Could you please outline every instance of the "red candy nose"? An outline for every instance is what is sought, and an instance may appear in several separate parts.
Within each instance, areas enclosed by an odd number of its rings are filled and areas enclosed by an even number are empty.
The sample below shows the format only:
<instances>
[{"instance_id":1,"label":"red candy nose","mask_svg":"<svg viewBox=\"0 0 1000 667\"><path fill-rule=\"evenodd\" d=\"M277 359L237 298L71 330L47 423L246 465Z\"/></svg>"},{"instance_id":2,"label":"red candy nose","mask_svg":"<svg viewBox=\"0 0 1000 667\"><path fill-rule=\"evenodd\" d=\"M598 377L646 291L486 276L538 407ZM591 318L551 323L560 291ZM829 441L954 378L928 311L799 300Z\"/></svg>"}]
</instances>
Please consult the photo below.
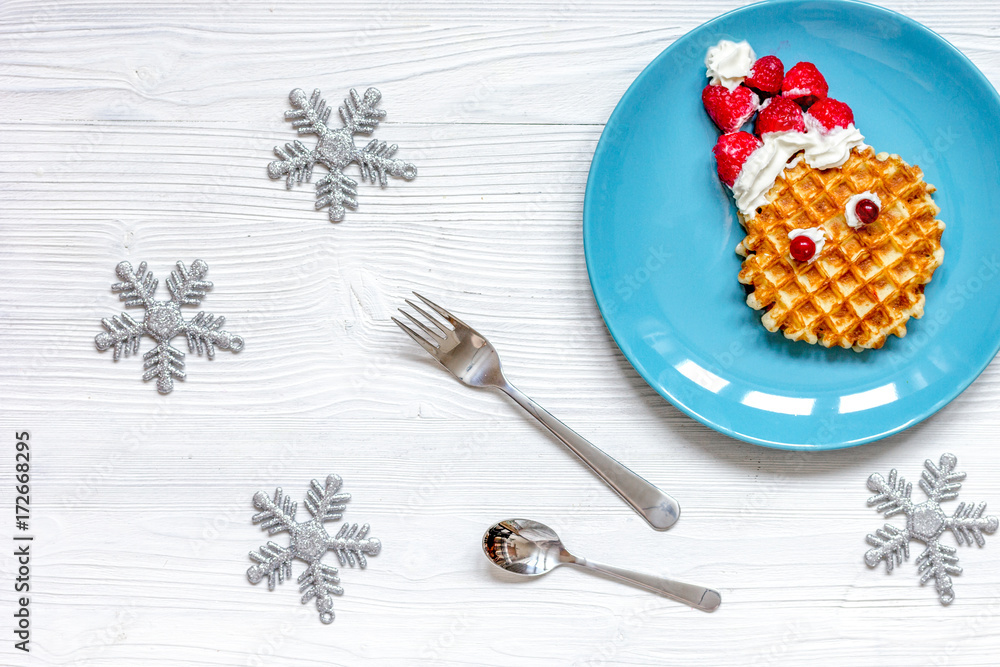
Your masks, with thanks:
<instances>
[{"instance_id":1,"label":"red candy nose","mask_svg":"<svg viewBox=\"0 0 1000 667\"><path fill-rule=\"evenodd\" d=\"M790 254L796 261L805 262L810 260L814 256L816 249L816 244L812 239L806 236L798 236L791 240L790 247Z\"/></svg>"},{"instance_id":2,"label":"red candy nose","mask_svg":"<svg viewBox=\"0 0 1000 667\"><path fill-rule=\"evenodd\" d=\"M863 199L858 201L855 207L855 213L860 221L864 224L870 224L876 220L880 212L879 206L873 201L869 199Z\"/></svg>"}]
</instances>

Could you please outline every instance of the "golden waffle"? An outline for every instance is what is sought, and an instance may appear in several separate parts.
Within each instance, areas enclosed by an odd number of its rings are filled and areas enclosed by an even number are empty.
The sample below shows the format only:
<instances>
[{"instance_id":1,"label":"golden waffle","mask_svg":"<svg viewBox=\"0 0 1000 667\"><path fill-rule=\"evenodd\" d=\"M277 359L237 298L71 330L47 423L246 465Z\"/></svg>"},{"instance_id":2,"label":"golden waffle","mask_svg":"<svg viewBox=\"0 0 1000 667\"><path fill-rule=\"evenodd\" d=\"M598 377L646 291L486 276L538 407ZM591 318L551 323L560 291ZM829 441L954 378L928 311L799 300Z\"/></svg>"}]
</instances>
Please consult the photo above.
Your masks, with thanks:
<instances>
[{"instance_id":1,"label":"golden waffle","mask_svg":"<svg viewBox=\"0 0 1000 667\"><path fill-rule=\"evenodd\" d=\"M766 309L761 322L770 332L780 331L790 339L860 350L881 348L889 334L904 337L908 318L921 318L924 308L924 287L943 260L941 237L945 225L934 217L941 211L930 196L936 188L924 182L920 167L910 166L897 155L876 154L868 147L854 150L843 167L821 170L809 167L803 159L780 174L754 219L739 218L748 234L735 250L745 258L739 276L740 283L754 287L746 302L754 309ZM828 240L813 262L798 262L790 257L788 232L797 228L823 227ZM848 226L843 209L849 197L869 190L881 198L881 210L875 221L856 230Z\"/></svg>"}]
</instances>

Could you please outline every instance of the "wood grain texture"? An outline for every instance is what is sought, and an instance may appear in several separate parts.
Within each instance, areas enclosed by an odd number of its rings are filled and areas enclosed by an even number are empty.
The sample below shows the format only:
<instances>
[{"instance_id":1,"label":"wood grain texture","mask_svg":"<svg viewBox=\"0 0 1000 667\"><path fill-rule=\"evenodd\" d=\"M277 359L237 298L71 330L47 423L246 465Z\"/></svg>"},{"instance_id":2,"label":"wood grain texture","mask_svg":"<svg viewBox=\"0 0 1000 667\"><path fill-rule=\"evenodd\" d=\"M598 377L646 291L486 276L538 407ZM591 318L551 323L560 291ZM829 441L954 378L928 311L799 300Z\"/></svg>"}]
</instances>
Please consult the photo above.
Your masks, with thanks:
<instances>
[{"instance_id":1,"label":"wood grain texture","mask_svg":"<svg viewBox=\"0 0 1000 667\"><path fill-rule=\"evenodd\" d=\"M675 38L741 2L641 2L373 3L6 0L0 7L0 421L4 452L15 429L31 429L33 446L33 643L30 663L4 639L0 663L18 665L589 665L995 665L1000 643L1000 545L963 549L956 603L945 610L917 580L912 558L890 576L864 566L865 536L884 522L864 504L866 475L894 467L915 480L922 461L953 450L969 474L961 499L999 501L1000 371L991 366L953 405L904 434L862 449L807 455L772 451L730 440L684 417L644 383L623 358L603 326L588 285L580 235L583 192L592 152L614 104L642 68ZM413 288L437 299L490 335L513 381L570 425L682 500L683 518L667 535L653 532L541 428L497 393L464 389L397 331L388 317ZM380 88L389 115L377 132L420 168L416 181L359 186L360 208L337 226L312 209L312 187L289 189L264 175L273 147L293 138L282 116L291 87L321 87L331 101L372 84ZM246 582L247 554L267 538L249 523L252 493L280 486L298 500L312 477L338 472L354 497L344 518L369 523L386 548L363 572L344 568L335 624L323 627L290 582L272 592ZM113 360L93 348L100 320L121 311L110 287L118 261L146 261L163 282L175 261L207 260L215 287L202 304L248 341L243 353L188 358L188 380L166 399L141 380L141 358ZM478 544L489 523L512 515L548 521L582 555L718 587L725 604L710 616L604 579L566 570L519 582L490 567ZM903 0L884 4L922 22L960 48L995 85L1000 81L1000 7L966 0L942 4ZM1 619L13 608L13 558L0 556ZM11 489L11 465L2 465L0 481Z\"/></svg>"}]
</instances>

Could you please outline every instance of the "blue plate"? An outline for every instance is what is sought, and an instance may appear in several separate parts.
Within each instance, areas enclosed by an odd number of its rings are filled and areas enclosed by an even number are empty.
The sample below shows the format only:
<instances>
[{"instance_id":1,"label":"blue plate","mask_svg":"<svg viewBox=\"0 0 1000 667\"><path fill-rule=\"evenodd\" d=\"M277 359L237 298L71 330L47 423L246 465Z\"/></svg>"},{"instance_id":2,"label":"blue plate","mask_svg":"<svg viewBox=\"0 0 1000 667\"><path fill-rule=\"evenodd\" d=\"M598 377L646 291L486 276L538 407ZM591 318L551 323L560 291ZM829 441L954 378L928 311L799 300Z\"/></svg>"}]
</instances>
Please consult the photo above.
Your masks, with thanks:
<instances>
[{"instance_id":1,"label":"blue plate","mask_svg":"<svg viewBox=\"0 0 1000 667\"><path fill-rule=\"evenodd\" d=\"M690 416L727 435L774 448L819 450L855 446L896 433L928 417L954 399L985 369L1000 348L1000 131L1000 98L985 77L959 51L922 25L886 9L851 1L777 0L745 7L722 16L685 35L660 54L634 81L609 119L593 158L585 198L583 232L587 265L595 297L609 329L627 359L652 387ZM813 61L828 80L831 96L851 104L859 128L876 151L895 153L924 170L926 180L936 186L946 259L926 289L925 317L910 321L905 339L890 338L883 349L861 353L793 342L762 328L760 314L745 305L745 289L736 281L741 261L733 250L743 236L729 193L716 177L711 150L719 134L701 106L700 93L705 84L704 52L721 39L748 40L759 55L776 54L789 67L799 60Z\"/></svg>"}]
</instances>

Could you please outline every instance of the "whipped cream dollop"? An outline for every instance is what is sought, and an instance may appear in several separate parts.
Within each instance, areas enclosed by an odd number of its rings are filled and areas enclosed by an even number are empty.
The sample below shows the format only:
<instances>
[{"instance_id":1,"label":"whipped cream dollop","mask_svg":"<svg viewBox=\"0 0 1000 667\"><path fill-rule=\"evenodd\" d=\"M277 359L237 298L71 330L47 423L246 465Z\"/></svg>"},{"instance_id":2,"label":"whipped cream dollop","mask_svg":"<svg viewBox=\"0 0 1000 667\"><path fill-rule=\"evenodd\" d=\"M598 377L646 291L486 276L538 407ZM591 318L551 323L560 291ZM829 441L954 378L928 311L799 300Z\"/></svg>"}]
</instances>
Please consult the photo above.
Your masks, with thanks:
<instances>
[{"instance_id":1,"label":"whipped cream dollop","mask_svg":"<svg viewBox=\"0 0 1000 667\"><path fill-rule=\"evenodd\" d=\"M881 210L882 204L881 200L877 194L871 191L866 191L849 198L845 204L845 216L847 224L854 229L859 229L864 223L858 218L856 210L857 204L864 199L872 200Z\"/></svg>"},{"instance_id":2,"label":"whipped cream dollop","mask_svg":"<svg viewBox=\"0 0 1000 667\"><path fill-rule=\"evenodd\" d=\"M812 263L819 257L825 244L826 236L824 229L820 227L813 227L815 228L795 229L788 233L789 241L801 236L809 237L815 244L815 251L813 255L806 263Z\"/></svg>"},{"instance_id":3,"label":"whipped cream dollop","mask_svg":"<svg viewBox=\"0 0 1000 667\"><path fill-rule=\"evenodd\" d=\"M757 56L746 40L737 43L727 40L722 40L708 50L705 60L705 65L707 69L706 75L711 79L710 83L714 85L724 85L730 92L737 88L749 74Z\"/></svg>"},{"instance_id":4,"label":"whipped cream dollop","mask_svg":"<svg viewBox=\"0 0 1000 667\"><path fill-rule=\"evenodd\" d=\"M805 113L806 132L791 131L767 133L762 136L763 144L748 157L732 187L732 192L738 208L746 220L755 218L757 208L767 203L767 194L774 184L777 177L790 165L789 161L799 153L809 166L818 169L838 168L845 163L854 148L865 148L864 137L852 123L845 128L826 130L815 120Z\"/></svg>"}]
</instances>

